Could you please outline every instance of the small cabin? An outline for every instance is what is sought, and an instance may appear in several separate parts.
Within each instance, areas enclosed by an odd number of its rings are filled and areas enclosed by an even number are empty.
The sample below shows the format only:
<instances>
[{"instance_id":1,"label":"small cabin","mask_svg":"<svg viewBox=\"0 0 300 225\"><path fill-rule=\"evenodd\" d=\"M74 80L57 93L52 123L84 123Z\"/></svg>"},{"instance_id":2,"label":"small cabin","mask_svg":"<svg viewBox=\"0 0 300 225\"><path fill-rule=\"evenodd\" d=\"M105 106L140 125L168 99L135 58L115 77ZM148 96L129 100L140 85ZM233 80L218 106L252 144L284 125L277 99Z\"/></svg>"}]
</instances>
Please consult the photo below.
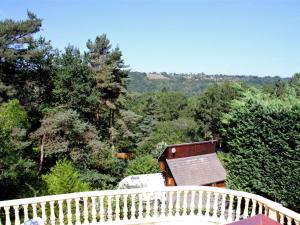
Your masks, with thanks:
<instances>
[{"instance_id":1,"label":"small cabin","mask_svg":"<svg viewBox=\"0 0 300 225\"><path fill-rule=\"evenodd\" d=\"M159 165L165 180L166 186L176 186L191 185L224 187L226 178L226 172L218 158L216 152L216 141L206 141L172 145L168 145L162 153L159 158Z\"/></svg>"}]
</instances>

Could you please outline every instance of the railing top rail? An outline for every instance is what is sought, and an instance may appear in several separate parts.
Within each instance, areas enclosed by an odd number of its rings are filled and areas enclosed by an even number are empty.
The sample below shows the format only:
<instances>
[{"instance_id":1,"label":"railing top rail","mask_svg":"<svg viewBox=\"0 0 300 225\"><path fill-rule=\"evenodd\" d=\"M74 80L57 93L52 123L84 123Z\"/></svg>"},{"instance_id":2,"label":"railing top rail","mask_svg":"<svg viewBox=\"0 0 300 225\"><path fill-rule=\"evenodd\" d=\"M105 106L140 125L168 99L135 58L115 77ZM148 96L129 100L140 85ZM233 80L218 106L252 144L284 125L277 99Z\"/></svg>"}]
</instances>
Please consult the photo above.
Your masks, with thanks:
<instances>
[{"instance_id":1,"label":"railing top rail","mask_svg":"<svg viewBox=\"0 0 300 225\"><path fill-rule=\"evenodd\" d=\"M87 197L108 196L138 194L159 192L184 191L205 191L213 193L225 194L252 199L265 205L268 207L286 215L287 216L295 219L300 222L300 214L297 213L284 207L280 204L272 201L261 196L246 192L233 190L222 188L203 186L173 186L175 187L153 188L127 189L109 190L97 191L83 192L71 193L67 194L53 195L37 197L30 198L18 199L4 201L0 201L0 207L18 206L20 205L33 204L45 202L57 201L71 199L75 199Z\"/></svg>"}]
</instances>

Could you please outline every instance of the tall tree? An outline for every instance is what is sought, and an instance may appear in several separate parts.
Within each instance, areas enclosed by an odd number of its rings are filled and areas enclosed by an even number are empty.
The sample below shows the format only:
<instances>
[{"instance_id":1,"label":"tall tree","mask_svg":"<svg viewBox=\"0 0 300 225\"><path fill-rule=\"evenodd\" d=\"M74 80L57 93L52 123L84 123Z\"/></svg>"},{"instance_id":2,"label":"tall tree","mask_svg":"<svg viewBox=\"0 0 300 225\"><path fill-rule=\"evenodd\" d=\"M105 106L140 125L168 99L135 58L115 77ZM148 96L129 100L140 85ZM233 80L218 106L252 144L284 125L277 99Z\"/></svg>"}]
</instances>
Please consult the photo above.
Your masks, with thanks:
<instances>
[{"instance_id":1,"label":"tall tree","mask_svg":"<svg viewBox=\"0 0 300 225\"><path fill-rule=\"evenodd\" d=\"M241 97L243 92L243 87L238 83L223 82L225 83L217 83L209 87L198 99L197 105L195 111L194 117L196 121L199 125L199 135L206 139L219 138L221 133L222 125L221 119L223 113L229 112L230 108L230 104L232 100L237 99Z\"/></svg>"},{"instance_id":2,"label":"tall tree","mask_svg":"<svg viewBox=\"0 0 300 225\"><path fill-rule=\"evenodd\" d=\"M87 120L93 121L95 111L97 105L97 101L99 94L96 89L96 81L94 75L87 62L86 57L82 57L80 53L79 49L72 46L68 46L63 54L57 58L57 72L53 79L54 85L53 93L55 104L61 108L70 109L76 110L81 116Z\"/></svg>"},{"instance_id":3,"label":"tall tree","mask_svg":"<svg viewBox=\"0 0 300 225\"><path fill-rule=\"evenodd\" d=\"M40 148L40 170L43 168L44 157L56 160L65 157L72 160L78 167L85 168L93 168L99 170L105 170L109 165L112 153L107 145L100 141L97 130L90 123L82 121L78 113L72 110L58 110L56 109L46 115L41 122L41 127L32 134L32 138L38 141Z\"/></svg>"},{"instance_id":4,"label":"tall tree","mask_svg":"<svg viewBox=\"0 0 300 225\"><path fill-rule=\"evenodd\" d=\"M42 38L36 39L33 36L41 29L41 20L34 14L28 11L28 19L21 21L15 21L8 19L0 22L0 88L2 102L8 100L15 92L15 96L19 98L21 104L36 107L40 105L44 100L49 98L49 90L51 87L50 77L52 72L52 65L53 51L51 45Z\"/></svg>"},{"instance_id":5,"label":"tall tree","mask_svg":"<svg viewBox=\"0 0 300 225\"><path fill-rule=\"evenodd\" d=\"M146 102L145 108L143 110L143 114L145 115L143 118L143 120L139 126L141 134L141 137L142 139L150 137L161 116L161 112L159 107L157 99L155 97L149 96Z\"/></svg>"},{"instance_id":6,"label":"tall tree","mask_svg":"<svg viewBox=\"0 0 300 225\"><path fill-rule=\"evenodd\" d=\"M113 49L112 48L108 39L105 34L96 37L95 41L88 40L87 45L89 57L89 62L91 66L95 73L96 81L96 87L101 97L98 100L98 105L96 113L96 119L101 123L102 127L101 128L105 130L114 126L115 117L119 112L122 107L122 99L126 93L126 80L128 76L128 72L125 68L124 62L122 58L122 53L118 47Z\"/></svg>"}]
</instances>

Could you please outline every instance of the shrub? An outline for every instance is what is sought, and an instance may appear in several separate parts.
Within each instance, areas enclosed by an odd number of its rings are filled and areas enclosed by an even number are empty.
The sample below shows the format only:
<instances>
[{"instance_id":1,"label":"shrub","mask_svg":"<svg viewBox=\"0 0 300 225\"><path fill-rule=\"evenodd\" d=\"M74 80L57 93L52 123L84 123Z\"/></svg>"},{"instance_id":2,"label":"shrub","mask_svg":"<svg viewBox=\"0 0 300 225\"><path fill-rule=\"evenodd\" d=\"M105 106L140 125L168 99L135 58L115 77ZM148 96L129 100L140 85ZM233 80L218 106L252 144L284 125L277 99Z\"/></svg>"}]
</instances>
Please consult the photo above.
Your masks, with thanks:
<instances>
[{"instance_id":1,"label":"shrub","mask_svg":"<svg viewBox=\"0 0 300 225\"><path fill-rule=\"evenodd\" d=\"M43 175L42 178L45 182L47 187L47 190L49 194L59 194L70 193L75 192L86 191L90 190L89 184L82 181L80 178L79 174L76 170L72 163L68 161L65 159L57 161L57 162L55 166L51 168L51 172L46 175Z\"/></svg>"}]
</instances>

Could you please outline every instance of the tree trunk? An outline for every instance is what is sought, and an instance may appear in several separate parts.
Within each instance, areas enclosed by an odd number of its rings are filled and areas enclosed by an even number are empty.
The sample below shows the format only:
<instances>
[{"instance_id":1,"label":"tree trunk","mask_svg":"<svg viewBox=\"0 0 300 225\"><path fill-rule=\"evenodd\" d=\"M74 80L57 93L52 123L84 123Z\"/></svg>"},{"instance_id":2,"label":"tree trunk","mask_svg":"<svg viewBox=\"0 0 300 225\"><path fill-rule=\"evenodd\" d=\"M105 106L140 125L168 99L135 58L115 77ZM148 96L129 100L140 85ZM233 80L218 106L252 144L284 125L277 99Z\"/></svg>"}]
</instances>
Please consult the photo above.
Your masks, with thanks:
<instances>
[{"instance_id":1,"label":"tree trunk","mask_svg":"<svg viewBox=\"0 0 300 225\"><path fill-rule=\"evenodd\" d=\"M44 148L46 135L44 134L43 136L41 145L40 150L40 157L39 168L39 172L41 172L43 166L44 154Z\"/></svg>"}]
</instances>

